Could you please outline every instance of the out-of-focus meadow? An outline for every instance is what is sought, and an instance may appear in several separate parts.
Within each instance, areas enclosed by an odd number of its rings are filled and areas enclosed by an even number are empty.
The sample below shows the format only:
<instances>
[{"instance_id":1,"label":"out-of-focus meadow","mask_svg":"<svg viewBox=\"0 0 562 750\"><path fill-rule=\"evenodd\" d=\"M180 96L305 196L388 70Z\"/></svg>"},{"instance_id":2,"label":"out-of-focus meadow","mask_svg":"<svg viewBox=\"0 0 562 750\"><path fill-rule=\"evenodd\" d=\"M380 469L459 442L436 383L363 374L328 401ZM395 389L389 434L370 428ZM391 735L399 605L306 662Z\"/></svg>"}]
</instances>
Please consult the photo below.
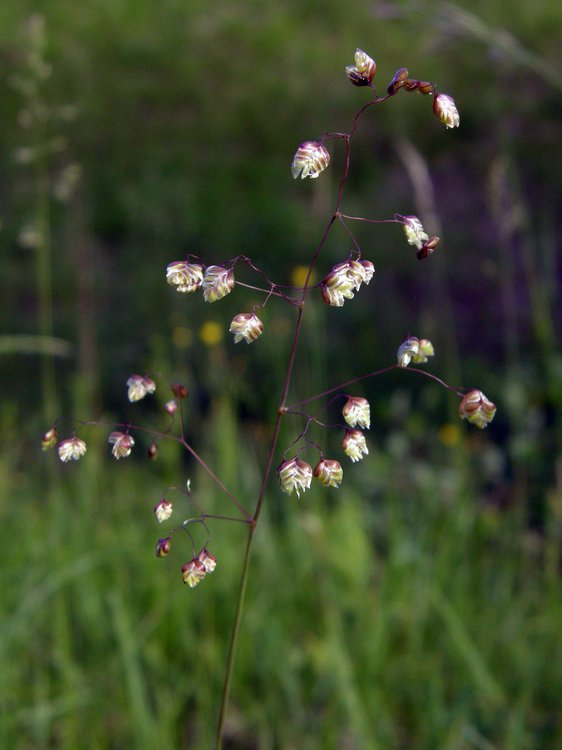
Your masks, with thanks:
<instances>
[{"instance_id":1,"label":"out-of-focus meadow","mask_svg":"<svg viewBox=\"0 0 562 750\"><path fill-rule=\"evenodd\" d=\"M401 95L367 112L354 139L343 211L374 219L416 213L443 244L421 264L396 225L353 225L365 256L377 269L373 282L340 310L312 303L300 347L292 401L391 363L405 332L432 339L437 356L425 367L451 384L481 388L498 406L498 416L485 432L458 420L458 400L431 381L400 371L367 382L355 391L371 401L370 455L359 464L344 464L345 480L339 491L314 488L298 500L280 493L273 477L257 535L224 746L230 748L331 750L551 750L562 747L561 559L562 519L560 296L560 128L562 109L561 4L553 2L342 2L145 0L45 1L8 0L0 4L1 105L0 110L0 245L2 254L0 519L5 543L0 580L0 746L21 750L138 748L142 750L211 747L243 552L244 527L213 524L210 550L219 558L216 572L193 591L182 585L179 571L189 545L157 561L152 507L166 487L192 480L198 503L209 513L229 512L223 496L174 445L163 445L157 462L144 461L145 444L126 462L110 458L106 427L81 429L89 454L71 467L40 451L40 438L58 414L166 426L161 407L169 395L158 391L156 406L127 404L125 380L136 371L188 384L187 436L230 488L253 505L288 354L294 311L272 299L264 311L265 334L252 346L234 346L227 330L232 316L260 300L243 288L215 306L174 292L165 282L166 264L195 252L209 265L245 253L279 283L292 283L308 261L332 209L345 156L342 144L330 145L332 164L319 180L294 182L288 169L299 142L348 128L369 93L350 85L344 73L358 46L376 58L381 92L400 66L454 96L462 118L459 130L444 130L426 97ZM348 256L350 238L334 229L317 274ZM339 437L318 429L310 436L335 456ZM303 425L294 417L285 421L280 449L289 445Z\"/></svg>"}]
</instances>

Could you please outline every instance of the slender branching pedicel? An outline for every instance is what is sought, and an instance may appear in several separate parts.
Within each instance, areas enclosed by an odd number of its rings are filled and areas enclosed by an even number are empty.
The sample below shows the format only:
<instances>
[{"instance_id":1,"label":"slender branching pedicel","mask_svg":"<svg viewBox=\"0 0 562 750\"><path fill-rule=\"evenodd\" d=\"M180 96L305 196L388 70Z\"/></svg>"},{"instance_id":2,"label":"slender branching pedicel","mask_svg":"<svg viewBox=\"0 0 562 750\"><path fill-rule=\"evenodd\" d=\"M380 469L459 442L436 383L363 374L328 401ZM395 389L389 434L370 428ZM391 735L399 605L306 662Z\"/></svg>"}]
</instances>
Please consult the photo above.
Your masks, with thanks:
<instances>
[{"instance_id":1,"label":"slender branching pedicel","mask_svg":"<svg viewBox=\"0 0 562 750\"><path fill-rule=\"evenodd\" d=\"M367 89L371 98L356 112L349 132L326 132L316 140L306 140L298 146L290 168L294 179L318 179L330 165L330 155L325 143L343 141L345 148L345 159L332 212L307 263L302 288L276 283L245 254L209 266L195 254L169 263L165 275L167 283L182 296L202 292L203 300L211 305L221 301L227 294L244 292L245 287L263 296L263 302L242 308L229 323L225 321L236 345L242 341L259 346L261 337L268 335L259 313L266 305L283 303L295 307L296 317L277 412L272 421L269 449L252 509L245 506L228 488L185 436L182 404L189 395L186 386L176 383L167 386L172 397L164 406L164 428L156 429L126 424L107 425L110 450L116 460L127 458L145 438L149 458L156 458L160 444L170 440L179 443L211 478L233 510L231 515L206 514L192 493L189 479L184 486L167 488L153 508L157 523L166 524L179 513L183 521L169 529L156 543L156 556L168 556L178 533L187 539L191 556L181 567L181 580L193 589L215 570L218 561L209 551L209 524L218 520L246 524L248 533L218 722L216 748L220 748L243 606L252 543L277 456L277 477L281 490L289 495L306 493L314 480L325 487L337 489L345 476L340 460L355 463L370 455L365 433L371 426L370 404L363 396L348 393L348 389L384 373L407 370L428 378L460 399L459 416L482 430L493 420L497 408L480 390L453 388L435 375L419 367L436 356L431 341L410 334L397 346L396 361L379 370L363 373L293 404L288 399L297 360L298 343L307 306L313 295L335 309L349 303L374 280L375 268L373 262L362 257L361 249L350 227L355 221L372 224L392 223L402 228L407 243L415 249L418 260L427 260L439 245L439 238L428 234L417 216L397 214L385 219L351 216L342 212L344 189L349 175L351 142L359 121L373 105L382 104L403 91L433 97L433 113L446 128L457 128L461 121L453 98L438 91L435 83L412 78L405 68L398 69L382 95L377 94L374 82L377 66L371 57L358 48L354 65L347 66L345 73L353 85ZM61 462L80 459L86 452L86 442L75 433L100 422L74 422L71 435L59 441L58 424L51 426L42 439L43 450L56 446ZM320 282L312 284L313 273L320 260L329 233L338 224L352 241L353 249L326 273ZM324 456L321 446L307 439L307 430L312 423L340 433L341 456ZM132 404L153 395L158 384L148 375L132 374L126 381L128 399ZM278 456L280 425L287 413L302 418L303 428ZM326 424L321 413L310 414L302 407L321 402L324 412L339 400L343 422ZM258 276L257 286L236 281L235 269L244 265ZM298 455L305 449L319 453L314 468ZM177 506L187 505L193 512L187 517ZM333 325L337 325L337 311L333 311Z\"/></svg>"}]
</instances>

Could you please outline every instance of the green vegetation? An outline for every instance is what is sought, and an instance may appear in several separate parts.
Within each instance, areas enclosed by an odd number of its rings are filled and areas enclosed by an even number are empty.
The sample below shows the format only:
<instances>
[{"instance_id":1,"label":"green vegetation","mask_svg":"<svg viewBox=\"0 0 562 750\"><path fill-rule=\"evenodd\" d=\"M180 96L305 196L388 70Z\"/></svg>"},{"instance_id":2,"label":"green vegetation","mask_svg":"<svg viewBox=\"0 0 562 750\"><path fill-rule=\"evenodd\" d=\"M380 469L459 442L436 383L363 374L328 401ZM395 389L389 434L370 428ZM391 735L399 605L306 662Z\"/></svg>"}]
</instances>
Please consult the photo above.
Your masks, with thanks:
<instances>
[{"instance_id":1,"label":"green vegetation","mask_svg":"<svg viewBox=\"0 0 562 750\"><path fill-rule=\"evenodd\" d=\"M446 394L409 373L380 377L369 386L373 418L369 460L346 470L346 482L337 493L315 489L296 502L271 487L256 539L224 748L267 750L556 750L562 746L562 564L560 262L556 248L560 231L559 126L561 112L560 3L444 2L271 2L107 0L76 4L46 0L42 4L49 75L27 95L16 80L28 69L33 1L13 0L0 4L3 99L0 115L0 246L3 259L0 346L2 453L0 460L0 517L6 547L0 578L0 746L17 750L211 747L243 553L244 527L214 524L211 549L218 559L217 572L193 592L181 584L181 546L163 561L153 555L158 530L150 511L165 487L191 480L207 512L227 512L223 500L174 446L164 446L157 461L113 462L102 430L89 428L87 458L75 466L59 466L52 455L39 455L40 437L54 413L109 420L126 411L124 382L132 372L158 372L189 385L188 437L233 490L253 498L288 347L286 311L267 308L270 335L246 352L200 327L210 319L225 332L236 307L227 299L220 310L172 294L164 279L165 265L191 251L214 263L243 251L281 281L308 259L332 203L343 155L335 149L331 178L295 188L288 168L298 142L346 126L360 98L342 73L358 45L376 58L381 90L401 65L455 96L462 128L444 133L424 97L399 97L366 117L357 136L345 210L377 218L422 211L425 193L411 159L430 173L435 196L429 230L443 235L443 247L426 263L417 263L394 227L358 232L365 254L378 268L368 292L340 311L313 306L305 329L294 400L391 361L405 332L431 337L446 381L481 387L499 406L496 421L482 434L464 428ZM29 100L45 104L56 117L27 128L21 111ZM339 261L349 242L342 233L327 244L326 264ZM25 149L48 145L39 161L25 161Z\"/></svg>"},{"instance_id":2,"label":"green vegetation","mask_svg":"<svg viewBox=\"0 0 562 750\"><path fill-rule=\"evenodd\" d=\"M466 471L470 448L464 441L441 456L416 457L407 431L401 430L356 473L355 491L347 481L334 499L326 492L313 490L298 503L291 498L267 507L256 545L227 731L228 747L379 748L558 748L562 737L559 706L562 614L559 537L552 529L541 535L529 531L522 509L486 506ZM2 496L11 498L2 518L10 540L1 576L2 600L1 745L6 747L63 748L104 748L211 747L245 530L227 524L215 529L211 545L219 560L215 575L194 591L180 584L181 547L162 562L152 555L157 532L151 523L149 508L162 489L147 468L110 464L94 452L82 465L64 468L62 491L39 493L34 478L2 466ZM245 445L225 413L217 415L219 430L217 464L242 459L234 445ZM207 497L206 507L220 509L220 500Z\"/></svg>"}]
</instances>

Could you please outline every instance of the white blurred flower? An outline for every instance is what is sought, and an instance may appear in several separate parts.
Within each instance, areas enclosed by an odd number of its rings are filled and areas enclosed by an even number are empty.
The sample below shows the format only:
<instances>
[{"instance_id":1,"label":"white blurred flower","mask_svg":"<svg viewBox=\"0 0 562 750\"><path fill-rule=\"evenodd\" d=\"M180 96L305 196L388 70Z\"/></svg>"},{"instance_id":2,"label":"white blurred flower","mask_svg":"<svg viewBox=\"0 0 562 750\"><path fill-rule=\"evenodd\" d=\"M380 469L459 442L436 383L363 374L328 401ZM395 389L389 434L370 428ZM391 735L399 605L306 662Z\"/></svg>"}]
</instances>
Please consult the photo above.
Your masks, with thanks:
<instances>
[{"instance_id":1,"label":"white blurred flower","mask_svg":"<svg viewBox=\"0 0 562 750\"><path fill-rule=\"evenodd\" d=\"M18 236L18 241L21 246L27 250L31 249L35 249L41 244L42 238L41 232L34 224L30 224L23 226Z\"/></svg>"}]
</instances>

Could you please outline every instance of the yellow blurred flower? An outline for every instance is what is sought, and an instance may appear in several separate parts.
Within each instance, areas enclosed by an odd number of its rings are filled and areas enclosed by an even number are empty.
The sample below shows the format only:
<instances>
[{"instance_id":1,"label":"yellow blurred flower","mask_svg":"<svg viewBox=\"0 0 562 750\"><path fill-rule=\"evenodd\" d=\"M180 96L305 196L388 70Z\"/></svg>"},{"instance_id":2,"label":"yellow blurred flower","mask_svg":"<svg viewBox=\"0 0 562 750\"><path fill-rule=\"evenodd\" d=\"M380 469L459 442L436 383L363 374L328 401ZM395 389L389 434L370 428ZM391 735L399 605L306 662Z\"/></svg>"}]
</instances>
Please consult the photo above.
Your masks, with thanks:
<instances>
[{"instance_id":1,"label":"yellow blurred flower","mask_svg":"<svg viewBox=\"0 0 562 750\"><path fill-rule=\"evenodd\" d=\"M461 435L459 427L454 424L446 423L438 430L438 438L446 447L451 447L459 443Z\"/></svg>"},{"instance_id":2,"label":"yellow blurred flower","mask_svg":"<svg viewBox=\"0 0 562 750\"><path fill-rule=\"evenodd\" d=\"M210 347L215 346L222 341L224 334L222 326L216 322L212 321L206 321L201 327L199 331L199 337L204 344Z\"/></svg>"},{"instance_id":3,"label":"yellow blurred flower","mask_svg":"<svg viewBox=\"0 0 562 750\"><path fill-rule=\"evenodd\" d=\"M291 282L295 287L300 288L304 287L309 269L308 266L302 265L298 265L294 267L291 276ZM312 285L315 283L315 276L313 272L309 284Z\"/></svg>"}]
</instances>

